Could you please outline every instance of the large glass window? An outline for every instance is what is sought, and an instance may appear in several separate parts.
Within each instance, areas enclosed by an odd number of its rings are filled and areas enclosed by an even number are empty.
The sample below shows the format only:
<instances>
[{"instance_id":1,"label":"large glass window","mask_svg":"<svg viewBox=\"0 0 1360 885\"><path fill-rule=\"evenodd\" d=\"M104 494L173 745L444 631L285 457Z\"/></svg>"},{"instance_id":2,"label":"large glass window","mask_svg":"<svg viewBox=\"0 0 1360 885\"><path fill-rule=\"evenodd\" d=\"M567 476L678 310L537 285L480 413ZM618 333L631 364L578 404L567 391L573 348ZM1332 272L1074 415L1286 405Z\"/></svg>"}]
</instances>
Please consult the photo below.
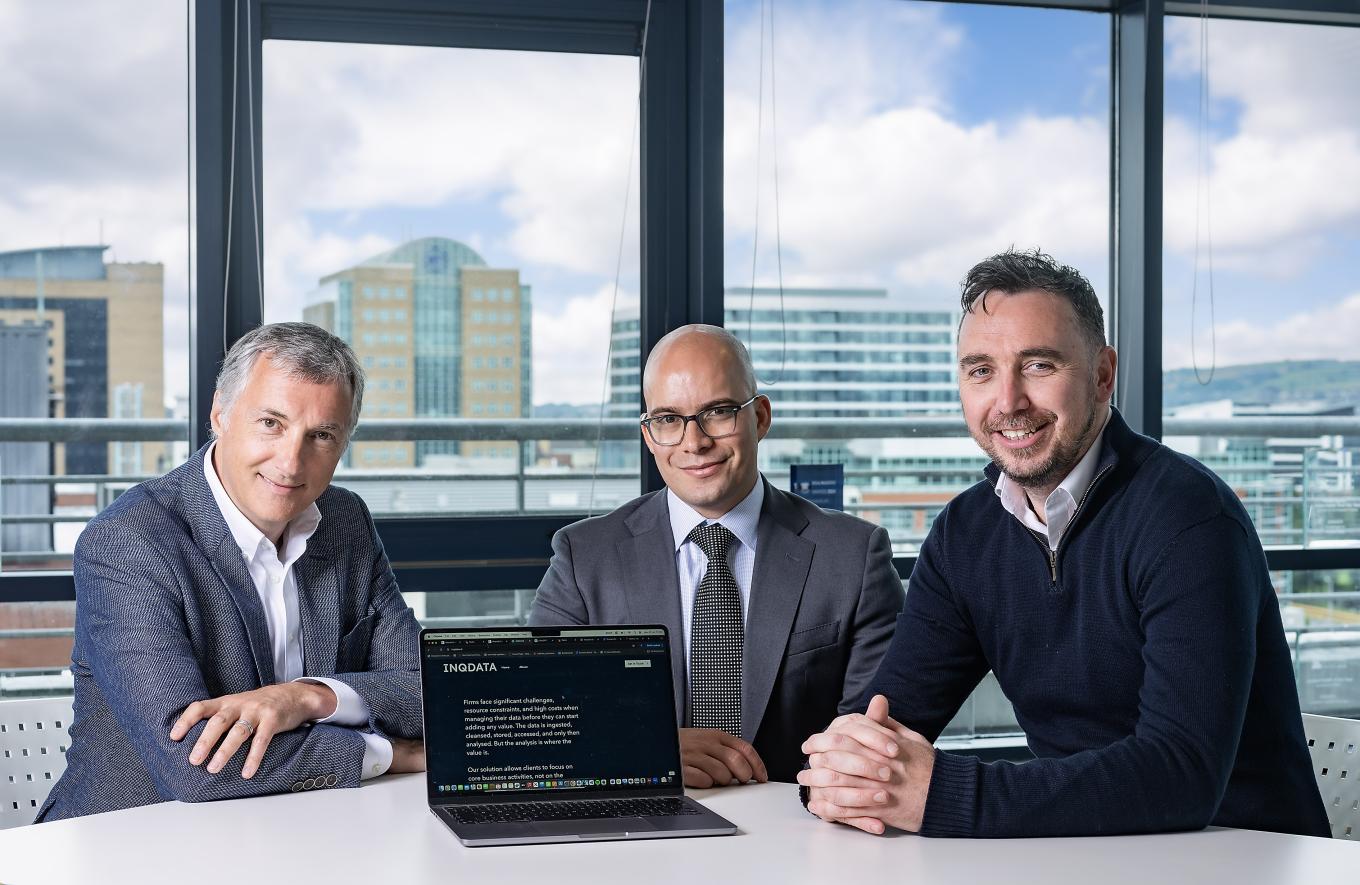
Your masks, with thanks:
<instances>
[{"instance_id":1,"label":"large glass window","mask_svg":"<svg viewBox=\"0 0 1360 885\"><path fill-rule=\"evenodd\" d=\"M74 542L85 521L131 484L175 466L185 457L187 432L187 404L189 253L187 150L186 20L184 3L162 0L146 3L8 3L0 8L0 51L7 72L0 80L0 114L7 137L0 139L0 379L0 571L67 569Z\"/></svg>"},{"instance_id":2,"label":"large glass window","mask_svg":"<svg viewBox=\"0 0 1360 885\"><path fill-rule=\"evenodd\" d=\"M1356 446L1360 446L1360 361L1355 360L1360 320L1360 128L1354 101L1360 90L1360 31L1350 28L1173 17L1166 22L1164 313L1164 404L1166 442L1212 466L1243 497L1265 545L1321 547L1360 546L1360 462Z\"/></svg>"},{"instance_id":3,"label":"large glass window","mask_svg":"<svg viewBox=\"0 0 1360 885\"><path fill-rule=\"evenodd\" d=\"M0 4L0 54L6 68L0 83L0 265L0 573L13 581L26 573L69 569L74 542L87 521L132 484L181 464L187 453L189 253L185 4L177 0L85 2ZM74 607L70 602L0 603L0 696L68 690Z\"/></svg>"},{"instance_id":4,"label":"large glass window","mask_svg":"<svg viewBox=\"0 0 1360 885\"><path fill-rule=\"evenodd\" d=\"M361 427L336 481L363 494L376 516L605 512L639 493L636 428L604 428L611 312L637 312L639 286L637 153L638 63L636 57L267 41L263 57L265 321L308 320L330 329L354 345L370 377ZM637 361L638 341L613 337L613 357Z\"/></svg>"},{"instance_id":5,"label":"large glass window","mask_svg":"<svg viewBox=\"0 0 1360 885\"><path fill-rule=\"evenodd\" d=\"M1105 14L887 0L776 3L731 0L725 4L725 325L751 345L762 388L774 402L774 425L761 450L761 467L772 482L786 488L791 463L843 463L847 510L888 526L897 554L912 554L945 502L978 479L986 459L966 435L958 404L954 360L959 278L978 260L1010 247L1040 248L1085 271L1103 301L1108 293L1110 20ZM853 421L892 421L858 436Z\"/></svg>"}]
</instances>

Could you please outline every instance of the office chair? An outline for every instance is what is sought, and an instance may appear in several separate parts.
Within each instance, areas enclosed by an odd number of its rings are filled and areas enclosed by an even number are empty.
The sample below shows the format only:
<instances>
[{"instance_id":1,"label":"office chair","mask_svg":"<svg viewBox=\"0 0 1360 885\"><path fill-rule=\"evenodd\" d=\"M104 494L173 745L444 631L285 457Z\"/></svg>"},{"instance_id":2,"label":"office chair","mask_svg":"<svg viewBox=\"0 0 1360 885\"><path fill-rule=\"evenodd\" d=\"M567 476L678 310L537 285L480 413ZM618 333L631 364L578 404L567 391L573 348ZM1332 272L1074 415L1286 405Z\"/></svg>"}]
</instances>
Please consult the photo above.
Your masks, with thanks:
<instances>
[{"instance_id":1,"label":"office chair","mask_svg":"<svg viewBox=\"0 0 1360 885\"><path fill-rule=\"evenodd\" d=\"M1309 714L1303 714L1303 724L1318 786L1325 805L1334 838L1360 840L1360 720L1355 720Z\"/></svg>"},{"instance_id":2,"label":"office chair","mask_svg":"<svg viewBox=\"0 0 1360 885\"><path fill-rule=\"evenodd\" d=\"M0 830L31 823L54 784L66 767L65 752L69 742L68 731L72 717L72 697L65 696L0 701Z\"/></svg>"}]
</instances>

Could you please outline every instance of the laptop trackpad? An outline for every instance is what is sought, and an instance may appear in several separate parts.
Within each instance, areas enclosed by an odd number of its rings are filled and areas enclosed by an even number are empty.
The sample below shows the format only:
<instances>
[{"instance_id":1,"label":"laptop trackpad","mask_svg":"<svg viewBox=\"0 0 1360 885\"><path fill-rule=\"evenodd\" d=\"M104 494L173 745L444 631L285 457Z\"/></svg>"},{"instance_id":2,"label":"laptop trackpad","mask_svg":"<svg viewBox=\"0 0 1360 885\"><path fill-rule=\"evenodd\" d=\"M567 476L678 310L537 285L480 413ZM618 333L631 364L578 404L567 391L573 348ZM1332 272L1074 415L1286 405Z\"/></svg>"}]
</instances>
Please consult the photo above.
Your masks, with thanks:
<instances>
[{"instance_id":1,"label":"laptop trackpad","mask_svg":"<svg viewBox=\"0 0 1360 885\"><path fill-rule=\"evenodd\" d=\"M568 835L577 834L585 836L608 834L622 835L631 832L645 832L656 831L656 827L642 817L633 816L614 819L545 821L535 822L534 828L545 835Z\"/></svg>"}]
</instances>

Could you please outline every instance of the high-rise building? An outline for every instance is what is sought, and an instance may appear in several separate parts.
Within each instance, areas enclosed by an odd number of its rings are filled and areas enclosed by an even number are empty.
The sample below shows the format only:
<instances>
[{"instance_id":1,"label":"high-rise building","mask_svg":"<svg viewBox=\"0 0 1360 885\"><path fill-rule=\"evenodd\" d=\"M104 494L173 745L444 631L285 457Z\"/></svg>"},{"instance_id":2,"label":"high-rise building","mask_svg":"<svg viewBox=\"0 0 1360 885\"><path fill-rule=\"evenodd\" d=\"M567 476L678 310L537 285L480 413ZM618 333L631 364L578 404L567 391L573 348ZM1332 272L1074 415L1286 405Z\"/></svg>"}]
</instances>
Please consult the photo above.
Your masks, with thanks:
<instances>
[{"instance_id":1,"label":"high-rise building","mask_svg":"<svg viewBox=\"0 0 1360 885\"><path fill-rule=\"evenodd\" d=\"M773 289L728 288L723 325L748 345L763 393L771 395L781 418L877 418L959 414L954 356L956 315L950 311L913 308L891 299L885 289L799 288ZM620 316L613 325L609 415L629 418L640 412L639 324L636 316Z\"/></svg>"},{"instance_id":2,"label":"high-rise building","mask_svg":"<svg viewBox=\"0 0 1360 885\"><path fill-rule=\"evenodd\" d=\"M44 381L52 399L51 417L86 418L164 418L162 311L165 271L160 263L106 263L103 258L107 245L49 247L0 253L0 320L12 325L33 324L48 329ZM161 443L116 442L59 444L54 447L52 469L55 474L152 474L164 470L167 447Z\"/></svg>"},{"instance_id":3,"label":"high-rise building","mask_svg":"<svg viewBox=\"0 0 1360 885\"><path fill-rule=\"evenodd\" d=\"M724 326L749 346L761 391L770 397L779 433L766 438L760 446L760 468L772 482L787 488L789 465L839 463L846 467L846 508L887 527L900 547L907 550L923 537L935 515L959 489L973 483L986 459L967 436L932 438L819 438L816 430L830 419L907 418L926 416L960 416L955 363L957 313L904 303L883 289L828 288L757 288L733 287L725 292ZM638 317L624 314L614 321L607 411L611 417L636 417L641 409ZM600 459L608 466L636 465L640 448L631 443L606 443Z\"/></svg>"},{"instance_id":4,"label":"high-rise building","mask_svg":"<svg viewBox=\"0 0 1360 885\"><path fill-rule=\"evenodd\" d=\"M49 416L50 396L46 375L48 329L34 323L11 325L0 319L0 377L5 380L0 386L0 417L42 418ZM22 515L42 515L51 513L51 488L40 484L7 484L0 487L0 557L14 551L32 552L52 550L52 533L50 525L42 523L14 522L11 517ZM0 442L0 477L50 475L50 444L41 442Z\"/></svg>"},{"instance_id":5,"label":"high-rise building","mask_svg":"<svg viewBox=\"0 0 1360 885\"><path fill-rule=\"evenodd\" d=\"M368 376L362 416L368 418L451 417L502 418L528 417L531 410L531 288L520 280L518 270L490 268L479 254L460 242L442 238L417 239L323 278L304 311L304 319L331 331L352 345ZM412 442L372 441L353 444L349 463L356 468L396 468L427 464L434 455L517 457L516 443L428 441Z\"/></svg>"}]
</instances>

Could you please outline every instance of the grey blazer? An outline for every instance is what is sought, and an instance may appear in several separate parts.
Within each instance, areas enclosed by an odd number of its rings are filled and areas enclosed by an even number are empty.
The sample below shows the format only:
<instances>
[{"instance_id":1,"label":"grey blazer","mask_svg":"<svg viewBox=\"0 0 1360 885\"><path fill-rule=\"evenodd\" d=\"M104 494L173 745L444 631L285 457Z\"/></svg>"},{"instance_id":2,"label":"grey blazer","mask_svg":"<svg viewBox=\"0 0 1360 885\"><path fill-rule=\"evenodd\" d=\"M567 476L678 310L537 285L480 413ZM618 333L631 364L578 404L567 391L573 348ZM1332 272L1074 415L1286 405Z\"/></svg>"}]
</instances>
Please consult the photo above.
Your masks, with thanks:
<instances>
[{"instance_id":1,"label":"grey blazer","mask_svg":"<svg viewBox=\"0 0 1360 885\"><path fill-rule=\"evenodd\" d=\"M902 584L892 565L890 544L886 530L842 513L825 510L766 483L746 623L742 701L742 736L753 744L774 780L792 781L804 764L800 743L839 714L864 708L864 694L890 639L903 599ZM606 515L581 521L555 533L551 564L537 591L529 622L534 625L659 623L669 627L677 721L688 724L687 684L678 575L665 491L645 495Z\"/></svg>"},{"instance_id":2,"label":"grey blazer","mask_svg":"<svg viewBox=\"0 0 1360 885\"><path fill-rule=\"evenodd\" d=\"M205 723L198 724L180 743L168 740L170 727L190 702L274 684L273 656L262 603L203 474L203 449L177 469L128 491L86 526L75 550L76 636L72 660L75 706L67 768L37 818L40 822L171 800L196 801L359 784L364 745L356 729L319 724L275 735L258 773L249 781L240 777L244 748L216 776L186 760ZM354 493L332 486L316 500L323 518L295 567L305 674L337 679L351 686L369 705L371 730L391 736L418 737L421 730L417 622L401 596L366 507Z\"/></svg>"}]
</instances>

